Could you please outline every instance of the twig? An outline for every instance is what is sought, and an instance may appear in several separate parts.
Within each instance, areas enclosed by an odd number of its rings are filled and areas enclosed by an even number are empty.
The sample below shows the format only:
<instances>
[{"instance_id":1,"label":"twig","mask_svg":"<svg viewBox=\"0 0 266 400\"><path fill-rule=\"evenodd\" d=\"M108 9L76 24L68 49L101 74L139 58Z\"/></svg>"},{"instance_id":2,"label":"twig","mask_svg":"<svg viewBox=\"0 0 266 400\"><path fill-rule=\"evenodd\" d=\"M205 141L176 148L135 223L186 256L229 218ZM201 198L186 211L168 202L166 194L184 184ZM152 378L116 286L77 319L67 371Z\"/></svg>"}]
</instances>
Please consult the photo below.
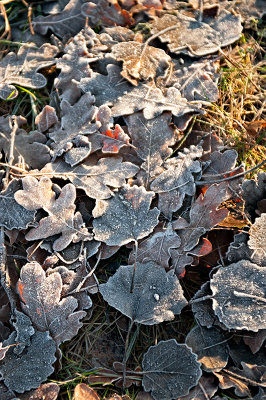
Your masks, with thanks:
<instances>
[{"instance_id":1,"label":"twig","mask_svg":"<svg viewBox=\"0 0 266 400\"><path fill-rule=\"evenodd\" d=\"M6 172L5 180L4 181L6 186L8 185L8 181L10 170L11 167L14 160L14 151L15 137L18 127L17 117L15 115L14 117L14 124L11 133L10 145L9 154L8 166ZM11 119L10 120L11 122Z\"/></svg>"},{"instance_id":2,"label":"twig","mask_svg":"<svg viewBox=\"0 0 266 400\"><path fill-rule=\"evenodd\" d=\"M214 180L208 181L195 181L195 184L198 186L203 186L217 183L224 182L230 180L236 179L240 177L244 176L249 173L254 171L262 166L266 163L266 159L264 160L256 166L248 170L238 174L221 179ZM230 170L229 172L226 173L230 173Z\"/></svg>"},{"instance_id":3,"label":"twig","mask_svg":"<svg viewBox=\"0 0 266 400\"><path fill-rule=\"evenodd\" d=\"M15 296L10 285L10 281L8 275L6 267L6 248L4 242L4 227L1 227L0 234L0 278L1 284L9 300L11 309L11 313L13 314L16 308L16 301Z\"/></svg>"}]
</instances>

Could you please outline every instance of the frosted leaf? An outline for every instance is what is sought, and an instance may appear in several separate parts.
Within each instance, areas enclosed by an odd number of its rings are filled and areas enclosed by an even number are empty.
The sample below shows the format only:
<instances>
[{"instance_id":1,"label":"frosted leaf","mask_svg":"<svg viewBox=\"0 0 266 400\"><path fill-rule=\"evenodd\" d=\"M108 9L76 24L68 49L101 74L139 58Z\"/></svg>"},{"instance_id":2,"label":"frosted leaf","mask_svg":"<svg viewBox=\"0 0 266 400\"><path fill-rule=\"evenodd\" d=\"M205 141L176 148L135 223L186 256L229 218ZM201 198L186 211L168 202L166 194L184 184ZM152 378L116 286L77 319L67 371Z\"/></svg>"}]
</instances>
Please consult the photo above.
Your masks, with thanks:
<instances>
[{"instance_id":1,"label":"frosted leaf","mask_svg":"<svg viewBox=\"0 0 266 400\"><path fill-rule=\"evenodd\" d=\"M29 316L34 326L41 332L48 331L58 345L63 342L70 339L75 336L82 325L80 321L87 313L83 311L75 311L78 306L78 301L72 296L61 298L62 284L62 279L59 273L56 272L46 277L45 273L41 266L35 262L25 264L22 268L20 278L17 285L17 291L20 296L21 307L24 313Z\"/></svg>"},{"instance_id":2,"label":"frosted leaf","mask_svg":"<svg viewBox=\"0 0 266 400\"><path fill-rule=\"evenodd\" d=\"M50 172L52 176L70 180L76 188L83 189L89 197L96 199L108 199L113 193L110 187L117 188L121 186L125 183L126 179L134 176L138 172L139 168L130 162L122 162L122 157L110 157L108 158L103 158L98 161L96 165L88 159L85 163L74 167L71 167L62 161L57 161L47 165L42 171L46 173Z\"/></svg>"},{"instance_id":3,"label":"frosted leaf","mask_svg":"<svg viewBox=\"0 0 266 400\"><path fill-rule=\"evenodd\" d=\"M187 395L190 389L197 384L202 374L199 363L196 356L186 344L178 344L174 338L166 341L160 341L157 345L149 347L148 351L144 355L142 363L143 373L143 379L142 383L145 391L150 392L155 400L170 400L178 397Z\"/></svg>"},{"instance_id":4,"label":"frosted leaf","mask_svg":"<svg viewBox=\"0 0 266 400\"><path fill-rule=\"evenodd\" d=\"M165 158L171 155L172 151L173 150L168 147L174 145L175 141L174 136L174 131L172 127L170 127L171 119L171 113L165 113L153 119L148 120L140 113L134 113L134 114L125 118L132 141L138 155L144 162L142 163L141 168L144 169L147 175L147 181L156 174L156 172L163 162Z\"/></svg>"},{"instance_id":5,"label":"frosted leaf","mask_svg":"<svg viewBox=\"0 0 266 400\"><path fill-rule=\"evenodd\" d=\"M22 206L18 204L14 197L15 193L22 188L21 180L13 179L9 184L6 189L6 190L0 193L0 225L8 229L24 229L28 227L30 223L34 222L36 211L32 210L27 210Z\"/></svg>"},{"instance_id":6,"label":"frosted leaf","mask_svg":"<svg viewBox=\"0 0 266 400\"><path fill-rule=\"evenodd\" d=\"M265 247L266 229L266 213L264 213L258 218L256 218L255 222L251 227L249 233L249 237L250 235L248 242L247 241L248 246L253 252L251 258L255 257L260 259L262 263L266 264L266 251Z\"/></svg>"},{"instance_id":7,"label":"frosted leaf","mask_svg":"<svg viewBox=\"0 0 266 400\"><path fill-rule=\"evenodd\" d=\"M134 275L134 265L124 266L120 266L117 272L109 279L107 283L100 285L100 292L105 300L113 307L117 309L133 321L146 325L151 325L174 319L175 315L180 313L187 303L184 297L182 289L177 278L172 271L166 273L165 270L153 262L149 262L145 264L136 263Z\"/></svg>"},{"instance_id":8,"label":"frosted leaf","mask_svg":"<svg viewBox=\"0 0 266 400\"><path fill-rule=\"evenodd\" d=\"M150 206L154 192L148 192L142 187L124 185L114 196L107 200L97 200L93 213L94 218L93 223L93 230L95 235L95 239L103 242L110 246L121 246L130 242L143 238L153 231L158 222L159 211L156 207L150 210Z\"/></svg>"},{"instance_id":9,"label":"frosted leaf","mask_svg":"<svg viewBox=\"0 0 266 400\"><path fill-rule=\"evenodd\" d=\"M21 325L19 329L27 328L25 332L21 332L23 336L19 336L19 332L13 332L3 344L6 345L11 346L5 357L0 364L0 369L1 377L8 388L19 393L23 393L28 390L39 387L42 382L45 382L54 370L52 365L56 360L55 354L56 350L56 344L47 331L41 332L35 332L30 322L29 318L25 316L27 323L22 327ZM27 343L19 354L19 358L16 351L17 345L23 344L19 341L25 336L26 331L30 333ZM18 324L15 328L18 329Z\"/></svg>"},{"instance_id":10,"label":"frosted leaf","mask_svg":"<svg viewBox=\"0 0 266 400\"><path fill-rule=\"evenodd\" d=\"M41 132L45 132L47 130L52 126L58 122L58 120L55 109L52 107L48 105L46 105L41 112L41 113L38 114L35 119L35 124L37 124L38 128Z\"/></svg>"},{"instance_id":11,"label":"frosted leaf","mask_svg":"<svg viewBox=\"0 0 266 400\"><path fill-rule=\"evenodd\" d=\"M182 14L178 13L176 15L166 14L162 17L156 17L152 25L151 33L153 34L158 33L169 27L173 26L174 28L166 32L159 35L160 40L165 43L166 42L170 51L177 54L184 52L192 56L202 56L213 53L219 50L220 47L230 44L239 39L242 31L242 28L239 16L235 16L227 11L223 10L219 15L208 24L204 22L200 22L193 18L188 17Z\"/></svg>"},{"instance_id":12,"label":"frosted leaf","mask_svg":"<svg viewBox=\"0 0 266 400\"><path fill-rule=\"evenodd\" d=\"M125 10L121 8L117 0L112 0L111 2L107 0L93 0L86 3L82 6L82 14L89 19L90 25L94 26L98 26L100 22L104 26L108 26L121 25L119 26L131 25L134 21L130 13Z\"/></svg>"},{"instance_id":13,"label":"frosted leaf","mask_svg":"<svg viewBox=\"0 0 266 400\"><path fill-rule=\"evenodd\" d=\"M47 34L48 30L50 30L56 35L62 38L66 35L72 36L78 33L85 25L85 16L81 12L82 0L70 0L63 10L53 15L43 16L39 16L33 19L32 23L34 31L43 35Z\"/></svg>"},{"instance_id":14,"label":"frosted leaf","mask_svg":"<svg viewBox=\"0 0 266 400\"><path fill-rule=\"evenodd\" d=\"M218 271L210 281L210 286L213 294L212 299L214 312L222 323L229 329L244 329L256 332L260 329L265 329L266 325L265 291L266 285L266 269L257 265L245 260L242 260Z\"/></svg>"},{"instance_id":15,"label":"frosted leaf","mask_svg":"<svg viewBox=\"0 0 266 400\"><path fill-rule=\"evenodd\" d=\"M5 100L9 97L12 92L13 92L12 98L16 97L18 93L17 89L12 84L20 85L26 87L39 89L45 86L47 81L43 74L36 72L41 68L49 66L55 63L55 59L54 57L58 51L57 47L47 43L38 48L33 46L25 45L20 47L18 53L10 52L0 61L0 97Z\"/></svg>"},{"instance_id":16,"label":"frosted leaf","mask_svg":"<svg viewBox=\"0 0 266 400\"><path fill-rule=\"evenodd\" d=\"M141 263L145 263L151 261L153 261L159 265L165 268L169 268L169 260L171 255L170 253L170 249L179 247L181 242L179 237L172 229L171 224L161 231L154 233L148 238L142 241L138 247L137 257L137 261ZM130 254L128 263L134 263L135 259L135 251L133 250Z\"/></svg>"},{"instance_id":17,"label":"frosted leaf","mask_svg":"<svg viewBox=\"0 0 266 400\"><path fill-rule=\"evenodd\" d=\"M190 196L194 195L196 188L194 181L194 174L201 172L201 163L195 159L201 157L202 153L202 148L198 146L191 146L190 148L186 148L181 152L179 152L177 157L174 157L167 160L164 165L166 169L165 171L155 178L151 185L151 189L159 194L159 204L158 206L162 213L169 217L170 217L172 213L182 206L183 201L186 194ZM166 192L168 196L166 201L165 196L160 196Z\"/></svg>"},{"instance_id":18,"label":"frosted leaf","mask_svg":"<svg viewBox=\"0 0 266 400\"><path fill-rule=\"evenodd\" d=\"M47 142L47 137L43 134L41 132L35 131L28 133L23 129L19 127L27 122L27 120L21 116L15 117L18 127L13 126L13 122L11 116L7 117L0 117L0 151L4 151L6 159L8 159L10 155L11 133L13 128L15 129L14 158L14 163L17 163L21 156L25 161L25 163L31 167L36 168L42 168L45 164L51 160L50 149L45 143Z\"/></svg>"},{"instance_id":19,"label":"frosted leaf","mask_svg":"<svg viewBox=\"0 0 266 400\"><path fill-rule=\"evenodd\" d=\"M68 184L63 187L59 197L55 200L55 193L52 189L52 183L50 179L43 176L39 182L35 177L28 176L23 179L23 190L16 191L15 199L18 203L28 210L35 210L43 208L49 215L40 220L38 227L31 229L26 235L26 240L34 240L46 238L61 233L60 237L53 242L53 250L60 251L67 247L72 241L77 242L81 240L92 240L92 236L85 227L80 213L75 211L76 190L73 184Z\"/></svg>"},{"instance_id":20,"label":"frosted leaf","mask_svg":"<svg viewBox=\"0 0 266 400\"><path fill-rule=\"evenodd\" d=\"M171 58L166 54L164 50L136 42L137 41L130 41L126 42L121 42L112 46L111 57L118 61L123 61L123 68L121 75L131 83L136 86L138 85L138 81L142 80L146 81L160 76L164 77L169 69Z\"/></svg>"},{"instance_id":21,"label":"frosted leaf","mask_svg":"<svg viewBox=\"0 0 266 400\"><path fill-rule=\"evenodd\" d=\"M79 86L84 92L90 92L95 96L96 100L95 104L98 106L104 105L113 106L111 110L114 117L124 115L128 115L143 110L145 119L151 119L159 115L164 111L170 111L177 116L181 116L187 113L200 113L200 104L196 105L192 105L184 99L176 88L172 87L167 90L166 96L164 96L161 90L145 84L139 84L136 88L126 81L122 80L119 67L111 64L107 66L108 75L104 75L97 73L93 73L91 77L81 79Z\"/></svg>"}]
</instances>

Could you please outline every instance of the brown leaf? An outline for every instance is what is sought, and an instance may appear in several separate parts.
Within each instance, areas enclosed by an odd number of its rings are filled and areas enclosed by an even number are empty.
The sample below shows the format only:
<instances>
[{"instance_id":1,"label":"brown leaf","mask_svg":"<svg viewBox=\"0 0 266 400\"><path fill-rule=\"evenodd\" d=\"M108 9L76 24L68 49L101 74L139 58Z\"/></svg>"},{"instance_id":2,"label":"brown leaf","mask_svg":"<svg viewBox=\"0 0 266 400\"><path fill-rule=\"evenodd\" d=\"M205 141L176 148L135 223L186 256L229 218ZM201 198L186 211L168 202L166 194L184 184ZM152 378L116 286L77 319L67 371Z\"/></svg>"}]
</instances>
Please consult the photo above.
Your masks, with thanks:
<instances>
[{"instance_id":1,"label":"brown leaf","mask_svg":"<svg viewBox=\"0 0 266 400\"><path fill-rule=\"evenodd\" d=\"M138 85L138 81L142 80L146 81L159 76L164 77L169 69L171 58L166 54L164 50L132 41L128 42L121 42L113 46L112 49L111 57L118 61L123 61L123 68L121 75L131 83L136 86Z\"/></svg>"},{"instance_id":2,"label":"brown leaf","mask_svg":"<svg viewBox=\"0 0 266 400\"><path fill-rule=\"evenodd\" d=\"M100 399L95 390L94 390L84 383L80 383L75 387L73 400L100 400Z\"/></svg>"},{"instance_id":3,"label":"brown leaf","mask_svg":"<svg viewBox=\"0 0 266 400\"><path fill-rule=\"evenodd\" d=\"M60 388L56 383L46 383L41 385L39 385L41 386L37 389L28 393L20 395L20 400L55 400L57 399L59 394Z\"/></svg>"},{"instance_id":4,"label":"brown leaf","mask_svg":"<svg viewBox=\"0 0 266 400\"><path fill-rule=\"evenodd\" d=\"M249 135L254 137L258 136L257 135L261 129L266 127L266 121L264 120L255 120L257 121L245 122L244 126L248 134Z\"/></svg>"},{"instance_id":5,"label":"brown leaf","mask_svg":"<svg viewBox=\"0 0 266 400\"><path fill-rule=\"evenodd\" d=\"M128 11L122 9L119 4L117 0L93 0L89 2L82 5L82 14L88 18L92 26L96 26L100 23L104 26L112 26L116 25L125 26L130 26L134 23L134 19L133 19Z\"/></svg>"},{"instance_id":6,"label":"brown leaf","mask_svg":"<svg viewBox=\"0 0 266 400\"><path fill-rule=\"evenodd\" d=\"M55 109L52 107L48 105L47 105L43 108L42 112L37 115L35 119L35 124L39 125L38 126L38 129L42 132L44 132L50 128L52 126L58 122L58 120Z\"/></svg>"}]
</instances>

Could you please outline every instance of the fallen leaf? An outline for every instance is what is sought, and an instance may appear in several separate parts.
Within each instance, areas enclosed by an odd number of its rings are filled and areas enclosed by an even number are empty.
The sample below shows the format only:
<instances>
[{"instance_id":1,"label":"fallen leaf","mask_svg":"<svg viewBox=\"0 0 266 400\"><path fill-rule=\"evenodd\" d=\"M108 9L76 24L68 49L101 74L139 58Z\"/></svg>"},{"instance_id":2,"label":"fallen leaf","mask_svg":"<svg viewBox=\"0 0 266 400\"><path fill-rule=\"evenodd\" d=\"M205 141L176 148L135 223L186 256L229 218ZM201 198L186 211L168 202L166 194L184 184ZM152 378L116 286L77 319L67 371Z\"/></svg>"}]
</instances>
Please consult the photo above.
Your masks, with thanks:
<instances>
[{"instance_id":1,"label":"fallen leaf","mask_svg":"<svg viewBox=\"0 0 266 400\"><path fill-rule=\"evenodd\" d=\"M100 400L100 399L95 390L94 390L84 383L80 383L75 387L73 400Z\"/></svg>"},{"instance_id":2,"label":"fallen leaf","mask_svg":"<svg viewBox=\"0 0 266 400\"><path fill-rule=\"evenodd\" d=\"M149 262L144 264L136 263L136 265L120 266L117 272L109 279L107 283L100 285L100 292L105 300L113 307L117 309L133 321L146 325L152 325L174 319L175 315L180 313L187 303L183 295L182 289L177 278L172 271L166 273L165 270L153 262Z\"/></svg>"},{"instance_id":3,"label":"fallen leaf","mask_svg":"<svg viewBox=\"0 0 266 400\"><path fill-rule=\"evenodd\" d=\"M150 206L154 192L148 192L142 187L123 185L121 189L112 197L106 200L96 200L96 205L93 211L93 230L95 235L95 239L103 242L110 246L121 246L132 241L136 241L148 235L154 228L158 222L159 211L156 207L150 210Z\"/></svg>"}]
</instances>

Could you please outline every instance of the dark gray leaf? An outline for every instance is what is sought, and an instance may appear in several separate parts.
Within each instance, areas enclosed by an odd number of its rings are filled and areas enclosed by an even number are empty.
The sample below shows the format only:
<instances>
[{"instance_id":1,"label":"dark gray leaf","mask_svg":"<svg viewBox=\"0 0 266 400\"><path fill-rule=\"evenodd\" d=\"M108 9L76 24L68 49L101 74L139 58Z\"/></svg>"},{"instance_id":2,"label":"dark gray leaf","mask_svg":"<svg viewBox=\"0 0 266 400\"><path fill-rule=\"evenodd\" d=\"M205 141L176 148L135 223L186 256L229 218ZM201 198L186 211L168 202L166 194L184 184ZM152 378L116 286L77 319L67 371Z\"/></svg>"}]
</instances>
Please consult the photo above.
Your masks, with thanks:
<instances>
[{"instance_id":1,"label":"dark gray leaf","mask_svg":"<svg viewBox=\"0 0 266 400\"><path fill-rule=\"evenodd\" d=\"M170 223L167 227L158 232L154 233L148 238L141 242L138 247L137 256L137 260L134 249L130 254L128 263L133 264L135 259L140 263L145 263L151 261L153 261L166 269L169 267L170 249L179 247L181 242L179 237L173 230Z\"/></svg>"},{"instance_id":2,"label":"dark gray leaf","mask_svg":"<svg viewBox=\"0 0 266 400\"><path fill-rule=\"evenodd\" d=\"M246 209L252 217L256 215L255 213L257 209L258 202L261 200L266 198L266 172L261 171L257 173L256 180L245 180L242 185L243 193L243 197L245 201L245 207Z\"/></svg>"},{"instance_id":3,"label":"dark gray leaf","mask_svg":"<svg viewBox=\"0 0 266 400\"><path fill-rule=\"evenodd\" d=\"M107 200L97 200L96 205L93 211L94 220L93 221L93 226L96 240L102 241L110 246L121 246L132 241L136 241L148 235L154 228L158 222L159 211L156 207L150 210L150 206L154 192L148 192L142 187L123 185L123 187L111 198Z\"/></svg>"},{"instance_id":4,"label":"dark gray leaf","mask_svg":"<svg viewBox=\"0 0 266 400\"><path fill-rule=\"evenodd\" d=\"M33 19L32 25L35 32L45 35L49 29L56 35L62 38L66 35L73 36L79 32L85 25L85 16L81 14L81 7L84 1L80 0L70 0L63 10L55 15L43 16L39 16Z\"/></svg>"},{"instance_id":5,"label":"dark gray leaf","mask_svg":"<svg viewBox=\"0 0 266 400\"><path fill-rule=\"evenodd\" d=\"M187 303L183 295L182 289L177 278L172 271L166 273L165 270L153 262L144 264L136 263L134 275L134 265L124 266L120 266L117 272L109 279L107 283L100 285L100 291L104 299L113 307L117 309L132 320L132 321L147 325L151 325L174 319L175 315L180 313Z\"/></svg>"},{"instance_id":6,"label":"dark gray leaf","mask_svg":"<svg viewBox=\"0 0 266 400\"><path fill-rule=\"evenodd\" d=\"M205 327L210 328L217 325L221 327L221 323L219 321L212 308L212 302L210 297L211 293L209 282L209 280L203 284L201 288L196 292L191 301L192 309L194 317L201 326ZM204 301L205 295L207 297Z\"/></svg>"},{"instance_id":7,"label":"dark gray leaf","mask_svg":"<svg viewBox=\"0 0 266 400\"><path fill-rule=\"evenodd\" d=\"M33 222L35 218L36 211L28 210L22 206L18 204L14 198L15 193L22 188L21 180L13 179L9 184L5 191L0 193L0 225L8 229L23 229L27 228L29 224Z\"/></svg>"},{"instance_id":8,"label":"dark gray leaf","mask_svg":"<svg viewBox=\"0 0 266 400\"><path fill-rule=\"evenodd\" d=\"M42 382L45 382L54 370L52 365L56 360L55 354L56 350L56 344L47 331L41 332L36 331L30 341L30 345L25 348L18 358L14 351L15 346L11 347L7 353L0 366L0 372L6 386L11 390L21 393L39 387ZM14 340L14 335L9 336L11 337L3 344L11 345L16 343Z\"/></svg>"},{"instance_id":9,"label":"dark gray leaf","mask_svg":"<svg viewBox=\"0 0 266 400\"><path fill-rule=\"evenodd\" d=\"M26 164L34 168L42 168L45 164L51 160L50 151L49 147L45 144L47 141L47 137L42 133L37 131L33 131L28 134L26 131L20 128L14 128L12 129L16 129L15 135L14 152L14 163L17 163L20 156L24 159ZM3 150L7 159L9 158L10 152L10 146L12 126L12 121L11 117L0 117L0 151ZM19 127L23 124L27 123L26 119L20 116L15 117Z\"/></svg>"},{"instance_id":10,"label":"dark gray leaf","mask_svg":"<svg viewBox=\"0 0 266 400\"><path fill-rule=\"evenodd\" d=\"M0 63L0 96L6 101L8 94L12 88L14 92L12 99L18 93L15 87L9 84L15 84L31 88L41 88L45 86L47 82L46 78L42 74L37 72L41 68L49 66L55 63L54 57L58 51L57 47L47 43L39 48L27 45L21 46L17 54L10 52L4 57Z\"/></svg>"},{"instance_id":11,"label":"dark gray leaf","mask_svg":"<svg viewBox=\"0 0 266 400\"><path fill-rule=\"evenodd\" d=\"M197 384L201 376L200 364L197 360L197 356L191 352L191 349L184 344L178 344L174 338L169 340L159 342L158 345L153 346L152 345L144 355L142 365L144 374L142 383L145 391L149 392L150 391L155 400L168 400L187 395L190 389Z\"/></svg>"},{"instance_id":12,"label":"dark gray leaf","mask_svg":"<svg viewBox=\"0 0 266 400\"><path fill-rule=\"evenodd\" d=\"M211 251L212 247L210 242L205 237L200 243L200 238L204 233L212 228L224 219L228 214L228 210L224 208L218 208L221 203L229 198L228 187L226 182L218 184L215 184L209 187L204 196L200 195L192 205L190 211L190 223L186 222L183 218L180 218L173 223L174 228L178 230L178 234L181 239L181 245L177 250L173 249L170 250L174 265L177 273L183 275L185 265L192 264L193 258L191 255L200 256L207 254Z\"/></svg>"},{"instance_id":13,"label":"dark gray leaf","mask_svg":"<svg viewBox=\"0 0 266 400\"><path fill-rule=\"evenodd\" d=\"M244 329L256 332L260 329L266 329L266 310L265 306L266 282L266 269L248 261L242 260L225 268L219 269L210 281L210 286L213 294L212 298L214 311L221 322L225 324L228 329Z\"/></svg>"},{"instance_id":14,"label":"dark gray leaf","mask_svg":"<svg viewBox=\"0 0 266 400\"><path fill-rule=\"evenodd\" d=\"M142 163L141 168L145 170L147 174L147 180L155 175L157 170L162 164L165 158L171 155L172 150L168 147L174 145L175 141L174 136L174 130L169 126L171 122L171 113L165 113L153 119L148 120L140 113L135 113L127 118L125 118L132 141L138 155L144 162Z\"/></svg>"},{"instance_id":15,"label":"dark gray leaf","mask_svg":"<svg viewBox=\"0 0 266 400\"><path fill-rule=\"evenodd\" d=\"M202 369L208 372L219 371L224 368L227 364L229 355L225 336L221 332L216 329L212 328L208 329L200 326L196 326L189 332L186 338L186 343L198 357L198 361L202 364Z\"/></svg>"},{"instance_id":16,"label":"dark gray leaf","mask_svg":"<svg viewBox=\"0 0 266 400\"><path fill-rule=\"evenodd\" d=\"M182 396L182 398L178 398L177 400L206 400L213 399L213 395L217 392L218 388L217 384L213 383L215 377L211 376L206 376L202 375L199 381L197 386L190 390L189 394L186 396Z\"/></svg>"},{"instance_id":17,"label":"dark gray leaf","mask_svg":"<svg viewBox=\"0 0 266 400\"><path fill-rule=\"evenodd\" d=\"M21 276L17 285L17 290L20 296L22 309L25 314L29 316L34 326L40 331L49 331L54 340L58 345L63 342L70 339L77 334L82 325L80 321L87 313L83 311L75 311L78 306L78 301L71 296L66 297L61 299L62 283L62 279L60 274L56 272L46 277L43 269L38 263L34 262L25 265L21 270Z\"/></svg>"}]
</instances>

